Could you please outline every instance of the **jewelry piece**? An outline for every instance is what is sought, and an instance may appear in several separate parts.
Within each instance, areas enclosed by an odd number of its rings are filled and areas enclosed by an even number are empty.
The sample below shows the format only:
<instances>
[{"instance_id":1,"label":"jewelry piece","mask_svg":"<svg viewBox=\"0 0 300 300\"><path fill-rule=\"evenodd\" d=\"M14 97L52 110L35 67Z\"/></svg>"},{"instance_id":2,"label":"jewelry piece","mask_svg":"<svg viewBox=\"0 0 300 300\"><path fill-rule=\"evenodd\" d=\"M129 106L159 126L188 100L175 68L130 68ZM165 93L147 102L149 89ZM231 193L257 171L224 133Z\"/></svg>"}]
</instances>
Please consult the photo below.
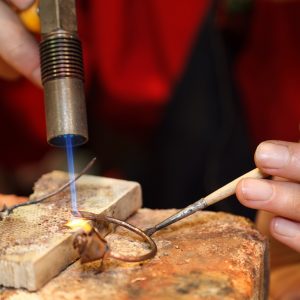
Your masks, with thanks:
<instances>
[{"instance_id":1,"label":"jewelry piece","mask_svg":"<svg viewBox=\"0 0 300 300\"><path fill-rule=\"evenodd\" d=\"M81 259L81 263L90 262L101 259L103 260L108 257L114 258L122 261L129 262L139 262L147 260L153 258L157 252L157 247L154 241L151 237L146 235L142 230L128 223L112 217L92 213L83 211L78 211L82 218L96 222L105 222L112 223L125 228L133 232L143 238L144 241L148 243L150 247L150 251L145 254L137 256L128 256L112 252L107 242L100 234L98 230L94 225L88 233L83 231L83 230L78 233L75 236L73 243L74 248L78 249Z\"/></svg>"}]
</instances>

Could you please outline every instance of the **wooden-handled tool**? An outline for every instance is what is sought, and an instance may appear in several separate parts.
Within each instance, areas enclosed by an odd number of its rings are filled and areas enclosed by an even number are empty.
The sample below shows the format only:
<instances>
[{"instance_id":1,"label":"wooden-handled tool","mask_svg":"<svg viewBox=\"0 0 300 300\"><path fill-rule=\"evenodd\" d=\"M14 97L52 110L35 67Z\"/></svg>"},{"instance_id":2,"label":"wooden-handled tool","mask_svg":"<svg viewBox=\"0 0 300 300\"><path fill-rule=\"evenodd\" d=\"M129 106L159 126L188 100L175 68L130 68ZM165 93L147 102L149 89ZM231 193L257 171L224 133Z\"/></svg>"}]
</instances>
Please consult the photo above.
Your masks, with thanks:
<instances>
[{"instance_id":1,"label":"wooden-handled tool","mask_svg":"<svg viewBox=\"0 0 300 300\"><path fill-rule=\"evenodd\" d=\"M241 179L248 178L257 178L255 179L265 178L267 175L263 173L257 168L239 177L205 197L188 206L177 213L169 217L163 221L153 227L146 229L145 232L149 236L153 234L157 231L170 225L184 218L189 216L194 213L207 207L232 195L235 193L237 184Z\"/></svg>"}]
</instances>

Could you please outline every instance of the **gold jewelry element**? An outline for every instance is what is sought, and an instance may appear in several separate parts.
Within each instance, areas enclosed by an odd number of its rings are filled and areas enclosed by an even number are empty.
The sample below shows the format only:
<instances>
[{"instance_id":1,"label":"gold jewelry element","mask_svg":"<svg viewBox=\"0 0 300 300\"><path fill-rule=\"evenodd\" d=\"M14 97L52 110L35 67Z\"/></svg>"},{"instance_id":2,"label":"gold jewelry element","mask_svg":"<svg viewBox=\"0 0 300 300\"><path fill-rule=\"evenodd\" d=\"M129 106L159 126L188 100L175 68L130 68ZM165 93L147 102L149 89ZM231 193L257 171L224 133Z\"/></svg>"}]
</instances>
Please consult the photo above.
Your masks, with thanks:
<instances>
[{"instance_id":1,"label":"gold jewelry element","mask_svg":"<svg viewBox=\"0 0 300 300\"><path fill-rule=\"evenodd\" d=\"M112 217L106 216L99 214L89 213L91 212L80 211L79 213L81 217L87 220L90 220L97 223L97 222L101 221L115 224L133 232L143 238L144 241L148 243L150 247L150 251L145 254L137 256L130 256L118 254L113 252L110 248L107 242L100 234L97 228L93 226L92 230L89 232L84 232L83 230L75 235L73 243L74 248L77 249L80 255L82 263L96 261L94 260L104 259L108 257L114 258L122 261L129 262L139 262L147 260L152 258L156 255L157 251L157 247L154 241L151 237L146 235L142 230L128 223Z\"/></svg>"}]
</instances>

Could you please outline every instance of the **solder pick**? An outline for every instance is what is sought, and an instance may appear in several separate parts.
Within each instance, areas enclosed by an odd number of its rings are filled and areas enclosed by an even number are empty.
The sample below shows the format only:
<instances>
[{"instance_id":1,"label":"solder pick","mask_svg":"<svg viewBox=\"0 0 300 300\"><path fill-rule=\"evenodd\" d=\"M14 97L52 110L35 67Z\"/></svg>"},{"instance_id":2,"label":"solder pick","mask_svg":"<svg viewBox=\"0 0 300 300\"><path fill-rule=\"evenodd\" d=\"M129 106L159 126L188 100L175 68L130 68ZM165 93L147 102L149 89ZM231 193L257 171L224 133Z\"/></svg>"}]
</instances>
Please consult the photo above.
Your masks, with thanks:
<instances>
[{"instance_id":1,"label":"solder pick","mask_svg":"<svg viewBox=\"0 0 300 300\"><path fill-rule=\"evenodd\" d=\"M257 168L237 178L224 186L220 188L203 198L202 198L171 216L154 226L149 228L144 231L149 237L156 232L178 221L191 215L200 210L202 210L213 204L226 198L234 194L236 190L236 186L241 179L248 178L254 178L258 179L267 177L267 175L263 173Z\"/></svg>"}]
</instances>

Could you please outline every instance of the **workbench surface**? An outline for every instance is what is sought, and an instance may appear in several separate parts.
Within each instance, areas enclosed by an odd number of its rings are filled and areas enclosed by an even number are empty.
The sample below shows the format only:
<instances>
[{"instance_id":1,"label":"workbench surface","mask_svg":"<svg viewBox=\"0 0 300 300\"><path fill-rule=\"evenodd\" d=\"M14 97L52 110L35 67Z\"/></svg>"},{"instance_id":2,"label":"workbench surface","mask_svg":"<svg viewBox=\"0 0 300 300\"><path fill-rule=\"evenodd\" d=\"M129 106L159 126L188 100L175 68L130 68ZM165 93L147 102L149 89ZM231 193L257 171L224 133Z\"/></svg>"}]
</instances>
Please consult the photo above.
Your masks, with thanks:
<instances>
[{"instance_id":1,"label":"workbench surface","mask_svg":"<svg viewBox=\"0 0 300 300\"><path fill-rule=\"evenodd\" d=\"M13 300L34 300L38 299L49 300L114 299L122 300L129 299L168 299L172 300L181 299L267 299L268 277L268 250L266 239L244 218L223 213L199 212L153 235L158 247L158 253L154 259L141 263L127 263L108 258L104 264L104 272L96 274L99 262L82 265L77 261L37 292L31 293L24 290L4 289L0 290L0 299ZM109 235L107 239L113 250L134 254L140 246L135 235L119 227L116 232ZM144 229L153 225L176 211L174 210L158 210L142 209L127 221Z\"/></svg>"}]
</instances>

